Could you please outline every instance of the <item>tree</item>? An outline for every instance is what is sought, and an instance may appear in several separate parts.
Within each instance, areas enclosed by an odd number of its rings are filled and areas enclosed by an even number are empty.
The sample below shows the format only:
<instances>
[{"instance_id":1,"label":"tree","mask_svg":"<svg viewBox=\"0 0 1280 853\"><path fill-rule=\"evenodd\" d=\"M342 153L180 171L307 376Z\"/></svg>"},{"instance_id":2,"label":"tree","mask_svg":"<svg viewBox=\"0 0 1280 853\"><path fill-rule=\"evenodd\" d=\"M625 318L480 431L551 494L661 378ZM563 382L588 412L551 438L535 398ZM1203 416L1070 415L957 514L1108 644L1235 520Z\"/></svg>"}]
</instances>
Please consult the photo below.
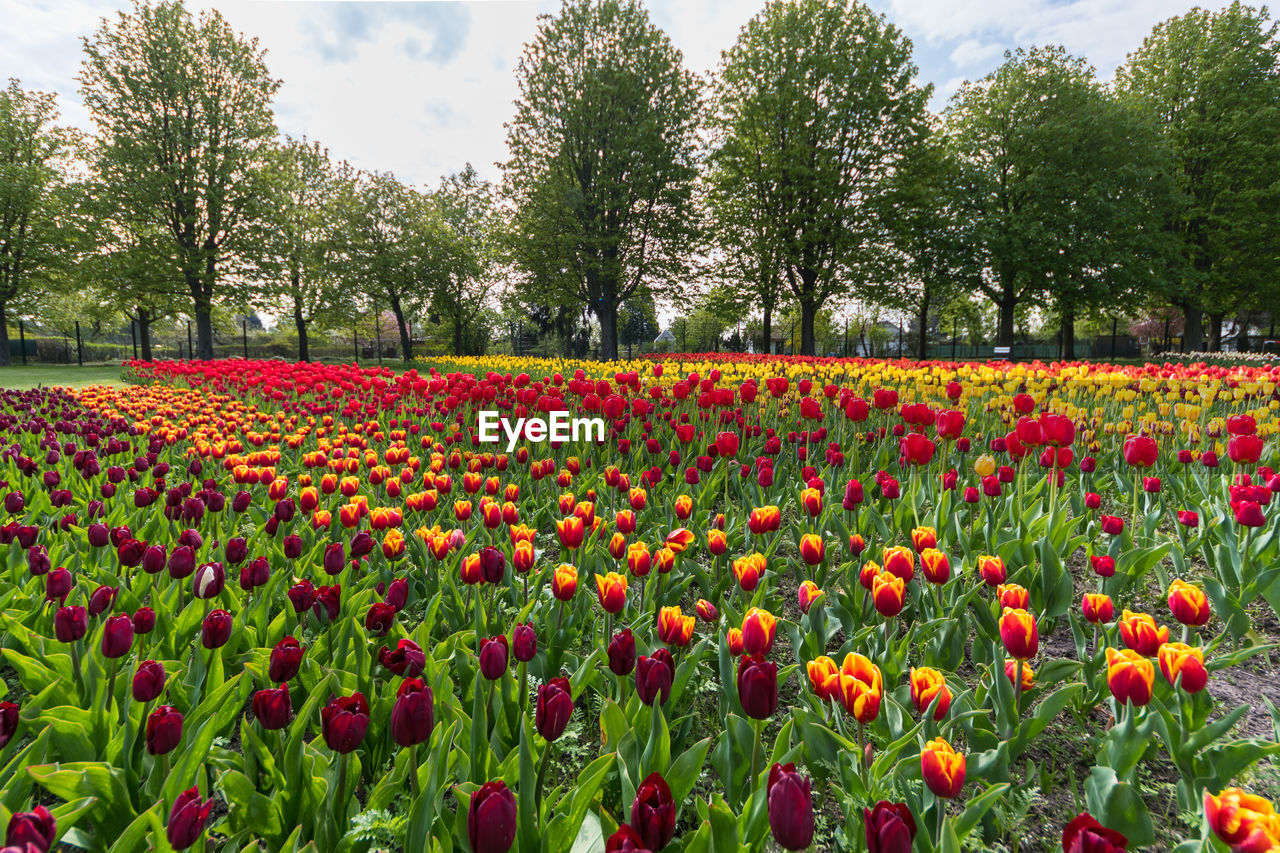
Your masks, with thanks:
<instances>
[{"instance_id":1,"label":"tree","mask_svg":"<svg viewBox=\"0 0 1280 853\"><path fill-rule=\"evenodd\" d=\"M338 180L327 150L315 141L285 137L282 143L269 152L271 188L270 207L260 224L261 245L254 254L259 270L259 295L283 303L297 330L299 361L310 361L308 327L342 299L333 281L333 256L337 211Z\"/></svg>"},{"instance_id":2,"label":"tree","mask_svg":"<svg viewBox=\"0 0 1280 853\"><path fill-rule=\"evenodd\" d=\"M1087 63L1055 46L1006 53L1005 63L982 80L962 86L945 112L947 138L963 170L962 197L966 201L960 219L979 261L970 283L993 301L999 310L998 344L1012 344L1016 309L1031 300L1056 301L1064 319L1064 344L1073 337L1072 318L1083 305L1117 298L1129 287L1154 275L1155 238L1146 223L1148 200L1157 193L1156 149L1133 114L1114 102L1100 86Z\"/></svg>"},{"instance_id":3,"label":"tree","mask_svg":"<svg viewBox=\"0 0 1280 853\"><path fill-rule=\"evenodd\" d=\"M975 256L964 237L962 214L964 200L961 169L939 128L905 160L890 180L888 190L883 196L883 214L892 245L899 255L899 268L908 284L876 301L881 304L913 309L916 316L917 358L925 359L930 316L964 292L964 282L973 280Z\"/></svg>"},{"instance_id":4,"label":"tree","mask_svg":"<svg viewBox=\"0 0 1280 853\"><path fill-rule=\"evenodd\" d=\"M505 192L515 211L517 259L525 273L524 287L559 294L549 301L571 300L585 306L599 320L602 356L616 358L618 306L637 294L674 295L687 274L698 236L692 196L697 167L700 96L695 76L683 68L680 54L636 0L565 0L557 16L541 16L538 33L525 49L517 70L520 93L516 114L507 127L511 158L504 166Z\"/></svg>"},{"instance_id":5,"label":"tree","mask_svg":"<svg viewBox=\"0 0 1280 853\"><path fill-rule=\"evenodd\" d=\"M619 312L618 322L619 342L627 348L627 358L631 358L633 346L642 346L653 341L661 331L658 321L655 307L651 298L637 297L626 303Z\"/></svg>"},{"instance_id":6,"label":"tree","mask_svg":"<svg viewBox=\"0 0 1280 853\"><path fill-rule=\"evenodd\" d=\"M46 280L66 263L70 239L64 220L67 212L66 171L74 139L71 132L54 124L58 117L54 95L23 89L16 79L0 92L0 366L11 363L6 312L11 302L25 295L34 284Z\"/></svg>"},{"instance_id":7,"label":"tree","mask_svg":"<svg viewBox=\"0 0 1280 853\"><path fill-rule=\"evenodd\" d=\"M276 132L270 104L279 82L269 76L258 41L236 34L216 10L194 18L179 0L150 5L139 2L112 21L105 18L93 36L84 40L86 56L79 79L85 103L100 133L93 163L96 175L119 205L116 219L133 227L159 226L171 237L183 280L190 295L198 332L198 356L211 359L213 342L212 306L228 287L228 268L238 263L269 193L264 181L264 166Z\"/></svg>"},{"instance_id":8,"label":"tree","mask_svg":"<svg viewBox=\"0 0 1280 853\"><path fill-rule=\"evenodd\" d=\"M924 107L932 89L915 85L910 40L858 0L772 0L746 26L722 60L714 125L719 147L714 156L713 198L726 244L746 246L753 266L764 269L776 262L801 314L801 353L815 352L815 318L828 300L858 284L878 279L887 248L876 199L897 165L925 135ZM767 272L752 287L769 289ZM766 217L768 225L749 226L755 217Z\"/></svg>"},{"instance_id":9,"label":"tree","mask_svg":"<svg viewBox=\"0 0 1280 853\"><path fill-rule=\"evenodd\" d=\"M1117 89L1155 122L1173 160L1168 171L1178 194L1165 213L1165 226L1176 239L1178 261L1168 279L1167 298L1185 313L1184 347L1200 348L1204 313L1209 313L1209 348L1218 349L1223 316L1239 308L1273 307L1278 297L1274 273L1280 241L1280 185L1275 178L1275 164L1280 161L1280 42L1276 41L1277 25L1262 11L1236 2L1216 14L1199 8L1159 24L1117 73Z\"/></svg>"},{"instance_id":10,"label":"tree","mask_svg":"<svg viewBox=\"0 0 1280 853\"><path fill-rule=\"evenodd\" d=\"M439 276L442 248L448 240L447 228L431 200L400 182L389 172L360 172L344 180L339 207L342 219L337 236L338 253L337 268L352 291L365 297L375 311L388 306L394 316L400 339L402 356L407 361L412 359L412 343L408 318L420 315L432 295L434 277Z\"/></svg>"},{"instance_id":11,"label":"tree","mask_svg":"<svg viewBox=\"0 0 1280 853\"><path fill-rule=\"evenodd\" d=\"M471 163L467 163L463 170L442 179L440 186L433 194L433 200L446 228L441 234L437 256L429 265L434 281L432 308L450 319L453 330L453 350L455 355L481 353L487 342L487 331L482 324L480 308L491 285L490 279L496 260L498 218L495 209L493 188L490 182L481 180Z\"/></svg>"}]
</instances>

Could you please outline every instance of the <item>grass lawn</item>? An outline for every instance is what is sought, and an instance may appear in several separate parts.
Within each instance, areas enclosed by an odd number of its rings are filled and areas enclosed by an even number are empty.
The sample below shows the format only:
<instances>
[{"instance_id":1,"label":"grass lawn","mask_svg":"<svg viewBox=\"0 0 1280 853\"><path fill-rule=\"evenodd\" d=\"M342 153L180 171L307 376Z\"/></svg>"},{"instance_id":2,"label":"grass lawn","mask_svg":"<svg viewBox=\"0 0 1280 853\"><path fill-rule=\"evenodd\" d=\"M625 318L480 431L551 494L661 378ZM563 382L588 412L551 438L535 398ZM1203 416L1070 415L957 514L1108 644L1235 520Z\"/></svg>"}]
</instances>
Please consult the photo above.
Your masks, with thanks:
<instances>
[{"instance_id":1,"label":"grass lawn","mask_svg":"<svg viewBox=\"0 0 1280 853\"><path fill-rule=\"evenodd\" d=\"M91 385L123 386L120 364L92 365L18 365L0 367L0 388L27 389L40 385L79 388Z\"/></svg>"}]
</instances>

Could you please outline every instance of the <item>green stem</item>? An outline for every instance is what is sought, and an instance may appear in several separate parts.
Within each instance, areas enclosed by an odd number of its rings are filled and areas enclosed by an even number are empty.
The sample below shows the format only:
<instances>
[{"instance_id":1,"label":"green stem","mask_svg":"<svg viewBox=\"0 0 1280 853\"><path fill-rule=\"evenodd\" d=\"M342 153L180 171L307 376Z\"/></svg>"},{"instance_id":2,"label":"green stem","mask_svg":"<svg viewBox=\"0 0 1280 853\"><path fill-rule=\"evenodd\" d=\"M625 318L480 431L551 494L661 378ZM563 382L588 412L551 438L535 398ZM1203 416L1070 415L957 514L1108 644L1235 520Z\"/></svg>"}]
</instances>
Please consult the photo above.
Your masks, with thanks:
<instances>
[{"instance_id":1,"label":"green stem","mask_svg":"<svg viewBox=\"0 0 1280 853\"><path fill-rule=\"evenodd\" d=\"M760 769L761 756L762 748L762 731L766 721L761 720L753 721L754 737L750 782L749 787L752 792L757 784Z\"/></svg>"},{"instance_id":2,"label":"green stem","mask_svg":"<svg viewBox=\"0 0 1280 853\"><path fill-rule=\"evenodd\" d=\"M535 789L535 802L540 812L541 809L542 795L547 772L554 750L554 743L549 741L539 767Z\"/></svg>"}]
</instances>

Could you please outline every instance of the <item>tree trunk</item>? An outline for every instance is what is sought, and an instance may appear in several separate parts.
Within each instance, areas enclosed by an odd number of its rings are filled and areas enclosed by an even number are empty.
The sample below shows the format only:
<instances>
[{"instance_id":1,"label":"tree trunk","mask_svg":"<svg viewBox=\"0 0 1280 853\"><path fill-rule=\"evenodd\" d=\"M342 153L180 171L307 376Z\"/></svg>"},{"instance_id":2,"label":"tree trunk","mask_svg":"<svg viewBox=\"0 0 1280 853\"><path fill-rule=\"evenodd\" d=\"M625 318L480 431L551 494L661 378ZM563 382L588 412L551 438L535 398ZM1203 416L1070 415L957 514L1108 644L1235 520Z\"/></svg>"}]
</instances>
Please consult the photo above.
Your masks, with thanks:
<instances>
[{"instance_id":1,"label":"tree trunk","mask_svg":"<svg viewBox=\"0 0 1280 853\"><path fill-rule=\"evenodd\" d=\"M7 324L7 307L6 300L0 300L0 366L9 366L11 363L11 357Z\"/></svg>"},{"instance_id":2,"label":"tree trunk","mask_svg":"<svg viewBox=\"0 0 1280 853\"><path fill-rule=\"evenodd\" d=\"M1197 307L1183 305L1185 321L1182 348L1182 352L1188 352L1201 351L1203 347L1203 312Z\"/></svg>"},{"instance_id":3,"label":"tree trunk","mask_svg":"<svg viewBox=\"0 0 1280 853\"><path fill-rule=\"evenodd\" d=\"M152 345L150 333L150 326L155 319L149 310L139 306L137 310L138 337L143 361L153 361Z\"/></svg>"},{"instance_id":4,"label":"tree trunk","mask_svg":"<svg viewBox=\"0 0 1280 853\"><path fill-rule=\"evenodd\" d=\"M600 324L601 334L601 358L607 360L616 360L618 355L617 338L617 302L605 294L598 300L595 307L595 314Z\"/></svg>"},{"instance_id":5,"label":"tree trunk","mask_svg":"<svg viewBox=\"0 0 1280 853\"><path fill-rule=\"evenodd\" d=\"M1208 331L1208 352L1221 352L1221 337L1223 314L1219 313L1217 314L1210 314L1210 321Z\"/></svg>"},{"instance_id":6,"label":"tree trunk","mask_svg":"<svg viewBox=\"0 0 1280 853\"><path fill-rule=\"evenodd\" d=\"M407 362L412 360L411 343L405 318L401 304L398 296L391 296L389 301L398 326L398 331L401 343L403 360Z\"/></svg>"},{"instance_id":7,"label":"tree trunk","mask_svg":"<svg viewBox=\"0 0 1280 853\"><path fill-rule=\"evenodd\" d=\"M203 360L210 360L214 359L213 348L213 332L211 312L211 307L207 302L203 305L197 304L195 310L197 341L197 358Z\"/></svg>"},{"instance_id":8,"label":"tree trunk","mask_svg":"<svg viewBox=\"0 0 1280 853\"><path fill-rule=\"evenodd\" d=\"M464 328L462 315L460 314L453 318L454 322L454 354L458 356L463 356L463 334Z\"/></svg>"},{"instance_id":9,"label":"tree trunk","mask_svg":"<svg viewBox=\"0 0 1280 853\"><path fill-rule=\"evenodd\" d=\"M772 312L773 308L771 304L765 303L763 310L763 319L762 323L763 343L762 352L768 354L772 352Z\"/></svg>"},{"instance_id":10,"label":"tree trunk","mask_svg":"<svg viewBox=\"0 0 1280 853\"><path fill-rule=\"evenodd\" d=\"M1066 360L1074 360L1075 356L1074 337L1074 306L1065 306L1062 311L1061 322L1061 359Z\"/></svg>"},{"instance_id":11,"label":"tree trunk","mask_svg":"<svg viewBox=\"0 0 1280 853\"><path fill-rule=\"evenodd\" d=\"M1246 311L1242 318L1237 318L1236 325L1236 348L1238 352L1250 352L1250 344L1248 331L1252 323L1252 311Z\"/></svg>"},{"instance_id":12,"label":"tree trunk","mask_svg":"<svg viewBox=\"0 0 1280 853\"><path fill-rule=\"evenodd\" d=\"M307 322L303 314L300 300L295 296L293 302L293 316L298 337L299 362L310 362Z\"/></svg>"},{"instance_id":13,"label":"tree trunk","mask_svg":"<svg viewBox=\"0 0 1280 853\"><path fill-rule=\"evenodd\" d=\"M924 360L926 357L927 345L927 327L930 298L929 290L926 286L921 299L918 317L918 345L917 360Z\"/></svg>"},{"instance_id":14,"label":"tree trunk","mask_svg":"<svg viewBox=\"0 0 1280 853\"><path fill-rule=\"evenodd\" d=\"M816 355L815 324L817 306L801 302L801 355L812 356Z\"/></svg>"},{"instance_id":15,"label":"tree trunk","mask_svg":"<svg viewBox=\"0 0 1280 853\"><path fill-rule=\"evenodd\" d=\"M1007 297L999 303L998 345L1005 346L1012 346L1014 342L1014 313L1016 305L1012 298Z\"/></svg>"}]
</instances>

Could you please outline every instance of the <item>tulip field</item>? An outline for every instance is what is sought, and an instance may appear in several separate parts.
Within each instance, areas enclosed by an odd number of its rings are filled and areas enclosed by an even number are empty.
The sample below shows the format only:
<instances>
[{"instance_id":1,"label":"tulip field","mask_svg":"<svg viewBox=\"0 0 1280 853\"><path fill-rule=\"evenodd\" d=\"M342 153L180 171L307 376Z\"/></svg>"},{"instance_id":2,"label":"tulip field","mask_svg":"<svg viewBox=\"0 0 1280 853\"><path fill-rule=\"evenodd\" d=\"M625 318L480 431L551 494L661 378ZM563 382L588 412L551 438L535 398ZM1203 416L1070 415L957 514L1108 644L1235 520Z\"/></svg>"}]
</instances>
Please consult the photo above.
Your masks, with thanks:
<instances>
[{"instance_id":1,"label":"tulip field","mask_svg":"<svg viewBox=\"0 0 1280 853\"><path fill-rule=\"evenodd\" d=\"M0 853L169 850L533 852L801 850L891 852L1280 851L1280 776L1272 761L1280 751L1280 523L1270 501L1280 488L1280 367L871 361L706 354L614 363L491 357L422 362L416 370L275 362L127 362L124 386L0 391L0 623ZM604 439L480 441L480 413L527 421L559 412L604 420Z\"/></svg>"}]
</instances>

